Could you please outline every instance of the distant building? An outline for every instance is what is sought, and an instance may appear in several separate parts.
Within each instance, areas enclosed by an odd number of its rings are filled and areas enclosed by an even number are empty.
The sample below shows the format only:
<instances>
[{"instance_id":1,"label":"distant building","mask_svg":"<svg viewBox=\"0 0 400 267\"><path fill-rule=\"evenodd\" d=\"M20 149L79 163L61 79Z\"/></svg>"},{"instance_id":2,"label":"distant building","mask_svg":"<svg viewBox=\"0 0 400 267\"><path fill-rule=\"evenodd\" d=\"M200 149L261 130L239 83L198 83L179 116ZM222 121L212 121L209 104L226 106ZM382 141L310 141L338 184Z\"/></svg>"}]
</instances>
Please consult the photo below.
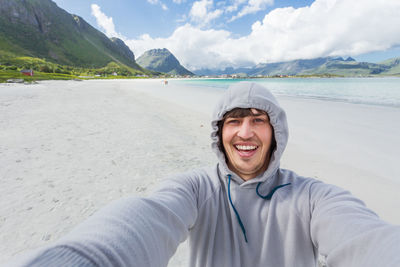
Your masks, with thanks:
<instances>
[{"instance_id":1,"label":"distant building","mask_svg":"<svg viewBox=\"0 0 400 267\"><path fill-rule=\"evenodd\" d=\"M29 70L25 69L23 70L21 70L20 73L27 76L34 76L34 73L32 69Z\"/></svg>"},{"instance_id":2,"label":"distant building","mask_svg":"<svg viewBox=\"0 0 400 267\"><path fill-rule=\"evenodd\" d=\"M247 76L247 74L243 73L239 73L235 74L232 74L231 77L234 78L246 78Z\"/></svg>"},{"instance_id":3,"label":"distant building","mask_svg":"<svg viewBox=\"0 0 400 267\"><path fill-rule=\"evenodd\" d=\"M118 74L115 72L112 73L113 76L117 76Z\"/></svg>"}]
</instances>

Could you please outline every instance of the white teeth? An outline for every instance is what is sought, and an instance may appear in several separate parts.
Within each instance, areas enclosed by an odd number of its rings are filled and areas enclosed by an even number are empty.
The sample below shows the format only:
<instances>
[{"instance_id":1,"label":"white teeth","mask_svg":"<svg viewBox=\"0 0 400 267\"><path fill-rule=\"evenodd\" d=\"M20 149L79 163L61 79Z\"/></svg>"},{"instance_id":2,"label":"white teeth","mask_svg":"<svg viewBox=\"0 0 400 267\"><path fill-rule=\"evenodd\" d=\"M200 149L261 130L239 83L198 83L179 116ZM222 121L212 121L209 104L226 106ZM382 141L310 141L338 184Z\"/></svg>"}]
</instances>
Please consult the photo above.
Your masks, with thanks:
<instances>
[{"instance_id":1,"label":"white teeth","mask_svg":"<svg viewBox=\"0 0 400 267\"><path fill-rule=\"evenodd\" d=\"M253 150L257 148L256 146L248 146L236 145L236 148L239 150Z\"/></svg>"}]
</instances>

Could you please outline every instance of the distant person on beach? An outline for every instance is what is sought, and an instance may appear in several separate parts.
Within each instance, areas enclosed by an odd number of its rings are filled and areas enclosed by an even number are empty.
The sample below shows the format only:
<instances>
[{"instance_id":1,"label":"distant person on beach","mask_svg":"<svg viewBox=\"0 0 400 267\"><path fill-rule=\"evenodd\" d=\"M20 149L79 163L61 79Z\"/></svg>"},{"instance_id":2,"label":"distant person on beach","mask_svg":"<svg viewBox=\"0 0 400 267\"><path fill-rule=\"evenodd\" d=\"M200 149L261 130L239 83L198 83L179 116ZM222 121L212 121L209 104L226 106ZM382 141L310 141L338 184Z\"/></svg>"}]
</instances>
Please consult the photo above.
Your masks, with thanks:
<instances>
[{"instance_id":1,"label":"distant person on beach","mask_svg":"<svg viewBox=\"0 0 400 267\"><path fill-rule=\"evenodd\" d=\"M291 171L280 168L280 161L288 140L288 127L285 113L274 97L266 88L254 83L242 82L230 87L216 106L212 120L212 148L218 156L218 161L213 167L200 169L178 175L165 180L157 191L144 198L132 197L121 199L96 213L66 236L52 245L17 260L15 266L166 266L180 243L190 237L190 267L221 266L237 267L270 266L276 267L317 266L319 254L326 256L327 266L355 267L400 266L400 226L394 226L383 221L361 201L342 189L311 178L302 177Z\"/></svg>"}]
</instances>

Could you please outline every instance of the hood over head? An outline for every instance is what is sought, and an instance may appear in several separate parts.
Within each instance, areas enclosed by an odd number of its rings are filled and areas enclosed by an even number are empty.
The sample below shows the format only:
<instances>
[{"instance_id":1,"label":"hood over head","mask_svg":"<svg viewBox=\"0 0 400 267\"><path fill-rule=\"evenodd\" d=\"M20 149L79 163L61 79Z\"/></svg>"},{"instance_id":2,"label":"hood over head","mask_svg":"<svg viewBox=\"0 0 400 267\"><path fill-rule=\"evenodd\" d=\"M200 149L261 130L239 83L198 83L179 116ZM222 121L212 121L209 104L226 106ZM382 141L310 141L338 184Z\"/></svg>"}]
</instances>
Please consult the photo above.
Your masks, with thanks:
<instances>
[{"instance_id":1,"label":"hood over head","mask_svg":"<svg viewBox=\"0 0 400 267\"><path fill-rule=\"evenodd\" d=\"M214 110L211 123L212 127L212 131L211 135L212 141L212 149L217 155L221 168L220 170L225 174L232 174L232 179L241 184L245 182L237 175L228 169L224 153L220 149L219 143L223 140L219 140L218 131L218 123L228 111L230 111L236 108L253 108L265 111L269 115L270 122L274 130L274 135L276 143L276 147L272 153L267 170L262 174L250 180L246 181L246 184L251 184L265 181L275 173L279 167L280 163L280 159L286 146L288 139L288 126L285 111L281 108L276 99L268 89L259 84L250 82L239 82L230 86L218 102Z\"/></svg>"}]
</instances>

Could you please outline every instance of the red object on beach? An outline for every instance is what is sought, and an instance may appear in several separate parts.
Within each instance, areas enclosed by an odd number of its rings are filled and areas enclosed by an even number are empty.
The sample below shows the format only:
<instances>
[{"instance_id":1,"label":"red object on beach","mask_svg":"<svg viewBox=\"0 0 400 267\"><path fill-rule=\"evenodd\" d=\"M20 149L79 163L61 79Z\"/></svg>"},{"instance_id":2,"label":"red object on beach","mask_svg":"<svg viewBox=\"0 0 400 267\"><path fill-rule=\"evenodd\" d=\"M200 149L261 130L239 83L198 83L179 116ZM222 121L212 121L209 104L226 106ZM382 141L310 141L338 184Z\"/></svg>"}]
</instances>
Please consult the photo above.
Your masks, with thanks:
<instances>
[{"instance_id":1,"label":"red object on beach","mask_svg":"<svg viewBox=\"0 0 400 267\"><path fill-rule=\"evenodd\" d=\"M30 76L34 76L34 73L32 69L28 70L21 70L20 72L24 75Z\"/></svg>"}]
</instances>

